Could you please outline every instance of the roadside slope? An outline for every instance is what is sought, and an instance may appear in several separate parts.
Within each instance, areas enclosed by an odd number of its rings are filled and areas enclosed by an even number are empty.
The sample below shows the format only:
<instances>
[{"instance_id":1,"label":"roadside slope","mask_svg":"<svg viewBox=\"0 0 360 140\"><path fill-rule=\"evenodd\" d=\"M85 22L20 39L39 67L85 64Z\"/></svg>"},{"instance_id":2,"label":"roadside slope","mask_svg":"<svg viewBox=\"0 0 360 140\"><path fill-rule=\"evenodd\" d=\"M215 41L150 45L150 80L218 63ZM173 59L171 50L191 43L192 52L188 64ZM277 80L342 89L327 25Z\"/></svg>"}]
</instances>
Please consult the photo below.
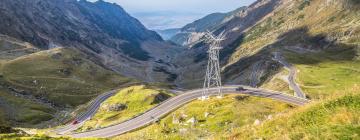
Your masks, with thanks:
<instances>
[{"instance_id":1,"label":"roadside slope","mask_svg":"<svg viewBox=\"0 0 360 140\"><path fill-rule=\"evenodd\" d=\"M233 134L228 138L263 139L360 139L360 119L359 121L360 113L360 96L358 93L360 87L354 87L353 89L346 91L349 94L345 96L335 97L331 99L316 103L307 107L296 109L287 114L284 114L273 119L265 122L257 127L251 126L244 127Z\"/></svg>"}]
</instances>

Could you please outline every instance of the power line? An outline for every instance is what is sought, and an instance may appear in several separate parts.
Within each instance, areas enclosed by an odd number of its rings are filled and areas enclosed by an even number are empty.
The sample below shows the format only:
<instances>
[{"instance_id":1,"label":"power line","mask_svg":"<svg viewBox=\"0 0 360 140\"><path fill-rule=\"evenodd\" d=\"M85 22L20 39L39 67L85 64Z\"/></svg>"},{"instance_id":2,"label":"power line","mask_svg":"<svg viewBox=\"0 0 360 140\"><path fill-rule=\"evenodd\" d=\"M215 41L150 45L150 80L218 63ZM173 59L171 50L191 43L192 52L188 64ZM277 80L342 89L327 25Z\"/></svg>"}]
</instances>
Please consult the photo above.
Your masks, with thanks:
<instances>
[{"instance_id":1,"label":"power line","mask_svg":"<svg viewBox=\"0 0 360 140\"><path fill-rule=\"evenodd\" d=\"M207 31L205 34L205 41L208 45L209 43L208 58L208 63L203 87L204 89L201 99L204 100L209 98L209 89L212 88L217 88L218 90L218 97L220 98L223 96L221 87L222 87L221 77L220 73L221 71L219 61L219 53L222 48L221 43L224 39L225 41L225 36L224 32L223 32L217 36L216 36L211 32Z\"/></svg>"}]
</instances>

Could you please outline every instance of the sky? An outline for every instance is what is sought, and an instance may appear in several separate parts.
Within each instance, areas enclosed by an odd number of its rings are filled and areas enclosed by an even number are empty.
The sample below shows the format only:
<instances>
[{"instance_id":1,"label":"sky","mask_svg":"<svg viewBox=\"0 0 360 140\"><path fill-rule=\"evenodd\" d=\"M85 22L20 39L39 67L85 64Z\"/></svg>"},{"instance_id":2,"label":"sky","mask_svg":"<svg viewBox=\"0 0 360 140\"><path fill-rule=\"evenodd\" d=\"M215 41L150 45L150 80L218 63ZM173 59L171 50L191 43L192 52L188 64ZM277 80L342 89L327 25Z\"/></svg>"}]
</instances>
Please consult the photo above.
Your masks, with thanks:
<instances>
[{"instance_id":1,"label":"sky","mask_svg":"<svg viewBox=\"0 0 360 140\"><path fill-rule=\"evenodd\" d=\"M137 18L147 27L154 30L158 29L179 28L189 23L206 15L216 12L228 12L236 9L242 6L248 6L256 0L104 0L104 1L117 3L125 9L128 13ZM88 0L91 1L97 1L95 0Z\"/></svg>"}]
</instances>

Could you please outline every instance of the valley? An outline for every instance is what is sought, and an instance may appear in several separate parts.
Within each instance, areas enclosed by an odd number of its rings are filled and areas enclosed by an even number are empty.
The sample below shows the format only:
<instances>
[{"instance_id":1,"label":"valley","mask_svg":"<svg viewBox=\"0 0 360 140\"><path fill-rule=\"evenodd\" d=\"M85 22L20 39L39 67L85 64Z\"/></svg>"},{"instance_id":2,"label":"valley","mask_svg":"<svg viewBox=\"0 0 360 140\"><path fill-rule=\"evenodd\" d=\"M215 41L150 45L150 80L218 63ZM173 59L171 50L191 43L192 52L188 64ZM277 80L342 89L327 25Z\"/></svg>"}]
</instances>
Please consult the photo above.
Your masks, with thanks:
<instances>
[{"instance_id":1,"label":"valley","mask_svg":"<svg viewBox=\"0 0 360 140\"><path fill-rule=\"evenodd\" d=\"M360 100L359 96L360 66L359 52L360 36L360 4L358 0L258 0L248 6L238 6L239 8L229 12L211 14L177 29L161 30L159 34L148 29L116 3L111 3L101 0L94 2L71 0L5 0L0 3L0 17L4 22L0 22L0 139L113 139L118 140L149 139L296 139L358 139L360 135ZM218 55L222 87L203 88L204 79L209 61L209 41L205 35L207 31L216 36L223 33L226 38L220 42L221 48ZM204 94L210 95L209 99L204 98ZM224 95L219 96L218 90Z\"/></svg>"}]
</instances>

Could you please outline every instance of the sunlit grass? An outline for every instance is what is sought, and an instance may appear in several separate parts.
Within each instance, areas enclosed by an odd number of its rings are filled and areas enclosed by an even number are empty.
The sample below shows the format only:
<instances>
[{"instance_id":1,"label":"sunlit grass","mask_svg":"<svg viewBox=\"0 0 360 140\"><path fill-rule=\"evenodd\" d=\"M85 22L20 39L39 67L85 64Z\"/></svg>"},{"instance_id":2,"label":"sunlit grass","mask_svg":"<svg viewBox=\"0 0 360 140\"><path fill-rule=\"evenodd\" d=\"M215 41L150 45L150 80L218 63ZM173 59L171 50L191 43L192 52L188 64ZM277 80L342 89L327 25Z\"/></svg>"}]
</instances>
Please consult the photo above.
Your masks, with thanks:
<instances>
[{"instance_id":1,"label":"sunlit grass","mask_svg":"<svg viewBox=\"0 0 360 140\"><path fill-rule=\"evenodd\" d=\"M131 81L130 79L120 76L101 67L86 59L84 55L74 49L62 48L58 48L53 50L39 52L18 58L5 63L2 67L3 76L5 81L14 86L29 90L34 95L38 95L40 94L59 105L65 105L73 107L85 103L101 93Z\"/></svg>"},{"instance_id":2,"label":"sunlit grass","mask_svg":"<svg viewBox=\"0 0 360 140\"><path fill-rule=\"evenodd\" d=\"M119 123L138 115L152 108L164 100L172 96L172 95L163 90L149 87L142 85L138 86L132 86L121 90L114 96L105 101L95 115L90 121L86 122L84 126L79 130L86 130L95 128L108 126L114 124ZM115 105L120 104L126 105L126 109L119 111L109 111L108 109L111 105Z\"/></svg>"},{"instance_id":3,"label":"sunlit grass","mask_svg":"<svg viewBox=\"0 0 360 140\"><path fill-rule=\"evenodd\" d=\"M250 126L242 128L235 133L234 133L232 137L251 139L256 139L260 138L265 139L360 139L360 96L358 92L359 87L355 87L351 90L343 91L349 94L344 96L334 97L328 100L321 102L315 103L309 106L294 110L291 113L285 114L273 120L265 122L262 126L255 127Z\"/></svg>"}]
</instances>

